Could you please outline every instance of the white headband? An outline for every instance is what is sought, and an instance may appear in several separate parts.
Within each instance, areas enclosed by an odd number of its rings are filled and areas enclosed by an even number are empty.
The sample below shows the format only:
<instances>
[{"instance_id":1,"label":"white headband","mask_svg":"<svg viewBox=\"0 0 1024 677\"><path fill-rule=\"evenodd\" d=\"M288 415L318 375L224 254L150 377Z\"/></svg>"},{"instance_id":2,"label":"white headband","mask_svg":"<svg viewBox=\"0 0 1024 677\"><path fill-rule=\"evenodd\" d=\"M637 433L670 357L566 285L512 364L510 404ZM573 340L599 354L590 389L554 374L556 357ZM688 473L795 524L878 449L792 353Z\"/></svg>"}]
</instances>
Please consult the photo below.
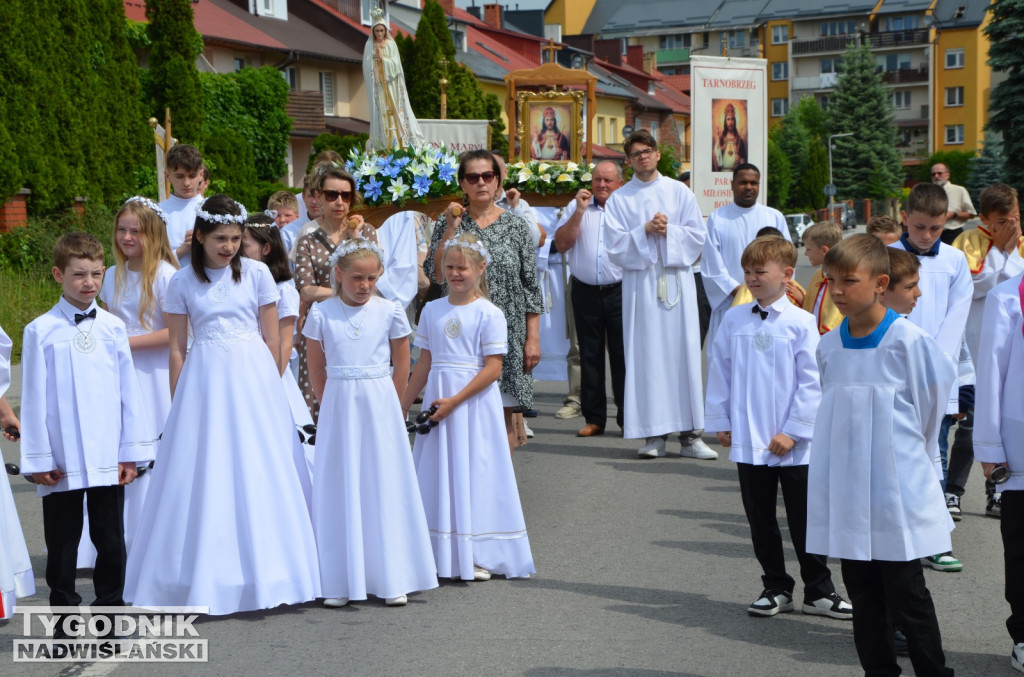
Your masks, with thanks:
<instances>
[{"instance_id":1,"label":"white headband","mask_svg":"<svg viewBox=\"0 0 1024 677\"><path fill-rule=\"evenodd\" d=\"M166 225L168 222L168 218L163 210L159 206L159 205L147 197L141 196L133 196L125 201L125 205L136 202L141 204L155 212L158 216Z\"/></svg>"},{"instance_id":2,"label":"white headband","mask_svg":"<svg viewBox=\"0 0 1024 677\"><path fill-rule=\"evenodd\" d=\"M201 206L197 206L196 213L197 217L213 223L224 224L233 224L244 225L248 217L247 211L241 203L234 201L235 205L241 210L241 215L221 214L212 214L203 210Z\"/></svg>"},{"instance_id":3,"label":"white headband","mask_svg":"<svg viewBox=\"0 0 1024 677\"><path fill-rule=\"evenodd\" d=\"M362 249L373 252L377 257L382 266L383 264L383 250L375 244L363 238L354 238L346 241L339 245L331 255L328 260L328 264L330 268L334 268L342 258Z\"/></svg>"},{"instance_id":4,"label":"white headband","mask_svg":"<svg viewBox=\"0 0 1024 677\"><path fill-rule=\"evenodd\" d=\"M446 250L456 247L470 249L476 252L484 259L486 264L490 265L492 261L491 255L481 242L468 242L455 238L447 240L443 245Z\"/></svg>"}]
</instances>

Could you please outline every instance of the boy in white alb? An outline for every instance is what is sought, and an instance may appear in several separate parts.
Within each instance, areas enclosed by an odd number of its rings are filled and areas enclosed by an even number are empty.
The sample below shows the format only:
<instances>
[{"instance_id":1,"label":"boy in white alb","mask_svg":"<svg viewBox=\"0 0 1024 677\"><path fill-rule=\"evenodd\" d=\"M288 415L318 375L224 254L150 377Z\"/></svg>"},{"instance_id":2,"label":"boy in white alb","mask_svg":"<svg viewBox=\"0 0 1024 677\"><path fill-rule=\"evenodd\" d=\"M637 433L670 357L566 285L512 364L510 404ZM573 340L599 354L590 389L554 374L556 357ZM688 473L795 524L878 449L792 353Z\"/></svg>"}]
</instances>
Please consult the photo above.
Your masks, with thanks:
<instances>
[{"instance_id":1,"label":"boy in white alb","mask_svg":"<svg viewBox=\"0 0 1024 677\"><path fill-rule=\"evenodd\" d=\"M124 486L136 478L136 465L153 460L155 443L150 433L147 414L140 407L141 400L124 322L96 305L104 271L103 247L95 237L81 231L64 234L55 245L53 276L63 287L62 297L50 311L31 322L24 330L21 441L21 472L33 479L42 498L44 533L47 550L46 576L50 606L78 606L82 599L75 589L77 550L83 527L83 500L88 503L90 536L98 552L93 576L97 606L122 606L126 555L123 528ZM54 639L68 638L69 630L62 620L55 629Z\"/></svg>"},{"instance_id":2,"label":"boy in white alb","mask_svg":"<svg viewBox=\"0 0 1024 677\"><path fill-rule=\"evenodd\" d=\"M200 189L204 167L201 154L195 147L185 144L177 144L168 151L165 162L165 177L172 185L172 195L158 204L167 217L167 232L170 245L182 267L187 267L196 210L202 203L204 198Z\"/></svg>"},{"instance_id":3,"label":"boy in white alb","mask_svg":"<svg viewBox=\"0 0 1024 677\"><path fill-rule=\"evenodd\" d=\"M1020 672L1024 672L1024 577L1020 576L1024 568L1024 416L1021 412L1021 403L1024 398L1024 384L1020 377L1024 370L1024 301L1024 273L1020 273L995 287L986 299L982 325L981 340L977 364L977 394L974 436L974 456L982 465L986 479L991 479L996 466L1006 466L1010 473L1009 478L1001 487L1001 533L1004 551L1005 593L1011 612L1006 625L1014 645L1011 654L1011 666Z\"/></svg>"},{"instance_id":4,"label":"boy in white alb","mask_svg":"<svg viewBox=\"0 0 1024 677\"><path fill-rule=\"evenodd\" d=\"M917 675L952 676L954 671L946 667L935 610L924 580L921 558L951 549L950 532L953 526L937 479L941 472L937 436L947 397L957 376L953 365L925 332L879 303L879 296L888 286L889 257L884 244L872 235L851 235L825 255L824 268L834 303L846 317L838 328L822 336L816 353L823 391L812 440L808 473L807 552L842 558L843 579L853 607L854 639L862 668L868 675L899 675L892 625L895 620L906 634L911 661Z\"/></svg>"},{"instance_id":5,"label":"boy in white alb","mask_svg":"<svg viewBox=\"0 0 1024 677\"><path fill-rule=\"evenodd\" d=\"M692 267L700 255L706 234L694 195L684 184L659 174L657 143L648 131L642 130L632 133L623 144L635 177L608 198L604 223L609 259L623 269L622 291L623 305L622 313L626 370L624 401L624 438L646 438L637 453L640 458L654 458L664 454L668 434L680 431L681 455L704 459L717 459L717 453L701 440L704 420L698 308Z\"/></svg>"},{"instance_id":6,"label":"boy in white alb","mask_svg":"<svg viewBox=\"0 0 1024 677\"><path fill-rule=\"evenodd\" d=\"M948 204L946 193L940 186L933 184L918 184L911 191L901 215L907 231L891 246L901 248L917 256L921 263L919 284L922 295L921 300L907 318L933 338L954 369L959 369L961 352L973 291L971 275L963 253L944 243L940 239L945 226ZM948 551L928 557L928 563L933 569L954 572L962 570L963 564ZM939 422L947 430L955 415L960 415L959 384L954 384L949 393L945 413L949 418ZM941 485L945 484L945 472L939 475Z\"/></svg>"},{"instance_id":7,"label":"boy in white alb","mask_svg":"<svg viewBox=\"0 0 1024 677\"><path fill-rule=\"evenodd\" d=\"M737 463L741 495L751 532L755 555L762 567L764 590L747 611L754 616L771 616L793 609L794 579L786 573L783 544L776 515L777 491L781 483L788 523L804 584L803 613L843 619L852 619L852 608L836 594L825 557L805 552L807 513L807 459L820 397L820 388L815 353L819 339L813 316L792 304L786 296L786 282L792 278L798 255L793 244L775 235L756 238L743 252L741 259L745 283L755 298L754 302L734 307L726 313L712 347L708 370L705 430L716 433L720 444L730 448L730 459Z\"/></svg>"}]
</instances>

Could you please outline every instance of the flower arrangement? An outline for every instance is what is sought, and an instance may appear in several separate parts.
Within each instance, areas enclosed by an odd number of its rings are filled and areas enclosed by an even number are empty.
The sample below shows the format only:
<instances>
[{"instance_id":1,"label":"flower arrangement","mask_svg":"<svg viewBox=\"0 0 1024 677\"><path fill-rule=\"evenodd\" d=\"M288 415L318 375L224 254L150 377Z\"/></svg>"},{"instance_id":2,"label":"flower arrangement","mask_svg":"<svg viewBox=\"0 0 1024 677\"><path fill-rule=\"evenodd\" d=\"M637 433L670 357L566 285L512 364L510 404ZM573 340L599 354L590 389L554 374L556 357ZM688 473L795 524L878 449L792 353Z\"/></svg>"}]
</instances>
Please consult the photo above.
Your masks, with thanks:
<instances>
[{"instance_id":1,"label":"flower arrangement","mask_svg":"<svg viewBox=\"0 0 1024 677\"><path fill-rule=\"evenodd\" d=\"M589 188L592 180L592 172L595 166L593 162L588 165L571 162L564 164L534 160L529 162L519 162L509 165L509 174L504 188L516 188L523 193L532 193L542 195L553 195L572 194L581 188Z\"/></svg>"},{"instance_id":2,"label":"flower arrangement","mask_svg":"<svg viewBox=\"0 0 1024 677\"><path fill-rule=\"evenodd\" d=\"M459 162L457 157L443 148L420 147L416 148L397 148L386 154L361 152L354 147L350 152L344 168L354 177L365 204L370 207L390 205L401 207L410 201L426 203L432 199L457 193L459 189L456 177Z\"/></svg>"}]
</instances>

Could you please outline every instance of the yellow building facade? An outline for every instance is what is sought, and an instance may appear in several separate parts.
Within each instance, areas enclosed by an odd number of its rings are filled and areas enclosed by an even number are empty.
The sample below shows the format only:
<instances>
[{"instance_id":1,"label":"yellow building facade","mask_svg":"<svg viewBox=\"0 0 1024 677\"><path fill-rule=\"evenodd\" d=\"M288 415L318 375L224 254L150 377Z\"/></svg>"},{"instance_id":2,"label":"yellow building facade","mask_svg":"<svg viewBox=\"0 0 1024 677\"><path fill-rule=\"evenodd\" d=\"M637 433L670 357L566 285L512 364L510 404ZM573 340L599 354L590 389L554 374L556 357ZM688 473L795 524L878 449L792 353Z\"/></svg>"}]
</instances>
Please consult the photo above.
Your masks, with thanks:
<instances>
[{"instance_id":1,"label":"yellow building facade","mask_svg":"<svg viewBox=\"0 0 1024 677\"><path fill-rule=\"evenodd\" d=\"M933 121L932 146L935 151L980 151L984 135L984 127L987 122L991 82L991 70L987 63L989 42L983 31L990 15L986 14L985 22L979 27L936 31L933 52L932 65L935 76L932 97Z\"/></svg>"}]
</instances>

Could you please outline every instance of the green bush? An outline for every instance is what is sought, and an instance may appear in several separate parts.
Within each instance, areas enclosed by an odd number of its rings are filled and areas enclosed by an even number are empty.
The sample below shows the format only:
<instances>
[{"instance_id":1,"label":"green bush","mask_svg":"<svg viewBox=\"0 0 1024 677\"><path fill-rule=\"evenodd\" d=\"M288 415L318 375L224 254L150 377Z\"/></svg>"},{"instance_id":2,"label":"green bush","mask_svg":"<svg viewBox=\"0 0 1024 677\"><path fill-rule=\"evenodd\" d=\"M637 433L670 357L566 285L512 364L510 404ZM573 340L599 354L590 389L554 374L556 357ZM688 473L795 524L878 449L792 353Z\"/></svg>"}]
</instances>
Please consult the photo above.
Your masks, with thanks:
<instances>
[{"instance_id":1,"label":"green bush","mask_svg":"<svg viewBox=\"0 0 1024 677\"><path fill-rule=\"evenodd\" d=\"M208 131L206 144L204 150L204 157L211 171L211 192L223 192L242 204L250 211L255 210L258 205L255 188L257 180L252 149L246 139L239 133L229 128L221 128Z\"/></svg>"},{"instance_id":2,"label":"green bush","mask_svg":"<svg viewBox=\"0 0 1024 677\"><path fill-rule=\"evenodd\" d=\"M332 133L324 133L316 137L313 142L312 151L307 161L306 174L311 170L317 155L321 152L327 150L334 150L344 159L348 157L349 152L354 148L362 153L368 139L368 134L350 135L340 135Z\"/></svg>"}]
</instances>

